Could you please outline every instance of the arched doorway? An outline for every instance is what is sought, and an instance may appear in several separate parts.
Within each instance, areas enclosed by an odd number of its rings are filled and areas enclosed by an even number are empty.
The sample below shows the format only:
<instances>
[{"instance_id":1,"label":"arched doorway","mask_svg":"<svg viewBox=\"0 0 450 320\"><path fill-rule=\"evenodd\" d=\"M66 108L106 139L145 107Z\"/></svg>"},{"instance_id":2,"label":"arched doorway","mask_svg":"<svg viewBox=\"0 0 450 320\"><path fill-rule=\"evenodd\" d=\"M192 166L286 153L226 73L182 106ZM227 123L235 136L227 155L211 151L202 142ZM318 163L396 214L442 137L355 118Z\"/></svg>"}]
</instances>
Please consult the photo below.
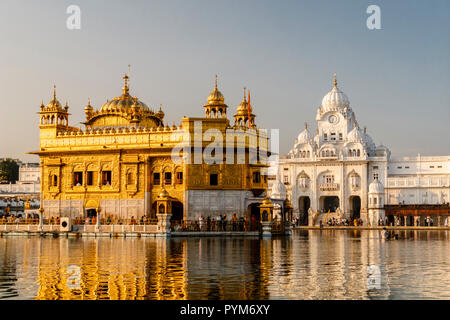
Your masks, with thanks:
<instances>
[{"instance_id":1,"label":"arched doorway","mask_svg":"<svg viewBox=\"0 0 450 320\"><path fill-rule=\"evenodd\" d=\"M94 208L86 208L86 217L90 218L97 217L97 210Z\"/></svg>"},{"instance_id":2,"label":"arched doorway","mask_svg":"<svg viewBox=\"0 0 450 320\"><path fill-rule=\"evenodd\" d=\"M254 204L250 204L248 208L248 212L250 213L249 221L249 225L248 227L250 231L257 231L259 226L260 218L260 213L259 204L257 203L252 203Z\"/></svg>"},{"instance_id":3,"label":"arched doorway","mask_svg":"<svg viewBox=\"0 0 450 320\"><path fill-rule=\"evenodd\" d=\"M350 217L352 220L356 219L360 219L361 201L361 200L359 196L353 196L351 197L350 198Z\"/></svg>"},{"instance_id":4,"label":"arched doorway","mask_svg":"<svg viewBox=\"0 0 450 320\"><path fill-rule=\"evenodd\" d=\"M304 226L308 225L308 211L310 207L310 198L306 196L303 196L299 198L299 219L298 224Z\"/></svg>"},{"instance_id":5,"label":"arched doorway","mask_svg":"<svg viewBox=\"0 0 450 320\"><path fill-rule=\"evenodd\" d=\"M172 214L171 221L175 221L180 222L183 220L184 220L183 211L183 205L182 203L177 201L173 201L172 204Z\"/></svg>"},{"instance_id":6,"label":"arched doorway","mask_svg":"<svg viewBox=\"0 0 450 320\"><path fill-rule=\"evenodd\" d=\"M322 212L328 212L328 211L332 212L336 212L337 208L339 208L339 197L335 196L325 196L327 197L322 197L322 202L323 200L322 207Z\"/></svg>"}]
</instances>

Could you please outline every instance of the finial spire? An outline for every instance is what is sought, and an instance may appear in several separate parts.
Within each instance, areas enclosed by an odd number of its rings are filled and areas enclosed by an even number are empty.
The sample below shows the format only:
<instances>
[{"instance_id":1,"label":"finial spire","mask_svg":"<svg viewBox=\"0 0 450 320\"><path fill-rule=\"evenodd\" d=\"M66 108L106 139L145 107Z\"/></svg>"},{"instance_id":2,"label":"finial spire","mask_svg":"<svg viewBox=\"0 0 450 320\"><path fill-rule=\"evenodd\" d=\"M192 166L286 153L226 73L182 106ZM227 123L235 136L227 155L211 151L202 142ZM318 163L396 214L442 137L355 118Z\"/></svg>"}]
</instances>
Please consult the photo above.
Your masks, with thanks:
<instances>
[{"instance_id":1,"label":"finial spire","mask_svg":"<svg viewBox=\"0 0 450 320\"><path fill-rule=\"evenodd\" d=\"M218 87L218 77L216 73L215 78L215 88L217 91Z\"/></svg>"},{"instance_id":2,"label":"finial spire","mask_svg":"<svg viewBox=\"0 0 450 320\"><path fill-rule=\"evenodd\" d=\"M336 73L334 73L334 87L337 87L337 82Z\"/></svg>"},{"instance_id":3,"label":"finial spire","mask_svg":"<svg viewBox=\"0 0 450 320\"><path fill-rule=\"evenodd\" d=\"M243 90L244 88L244 101L246 101L246 89L248 88L244 87Z\"/></svg>"},{"instance_id":4,"label":"finial spire","mask_svg":"<svg viewBox=\"0 0 450 320\"><path fill-rule=\"evenodd\" d=\"M129 78L127 74L125 74L123 78L124 80L124 86L123 91L124 95L128 95L129 92L128 81Z\"/></svg>"},{"instance_id":5,"label":"finial spire","mask_svg":"<svg viewBox=\"0 0 450 320\"><path fill-rule=\"evenodd\" d=\"M54 85L54 86L53 90L54 88L53 93L53 99L56 100L56 85Z\"/></svg>"},{"instance_id":6,"label":"finial spire","mask_svg":"<svg viewBox=\"0 0 450 320\"><path fill-rule=\"evenodd\" d=\"M306 131L308 127L308 123L306 122L305 122L305 127Z\"/></svg>"}]
</instances>

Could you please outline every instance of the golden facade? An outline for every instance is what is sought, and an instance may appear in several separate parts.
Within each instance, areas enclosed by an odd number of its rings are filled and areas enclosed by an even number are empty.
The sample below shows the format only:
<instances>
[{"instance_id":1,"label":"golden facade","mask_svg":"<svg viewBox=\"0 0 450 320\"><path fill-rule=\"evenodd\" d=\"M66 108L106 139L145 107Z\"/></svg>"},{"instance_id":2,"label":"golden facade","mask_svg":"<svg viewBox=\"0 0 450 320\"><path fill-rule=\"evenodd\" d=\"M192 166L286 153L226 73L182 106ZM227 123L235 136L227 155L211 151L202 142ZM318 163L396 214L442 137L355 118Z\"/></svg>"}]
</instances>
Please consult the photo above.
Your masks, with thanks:
<instances>
[{"instance_id":1,"label":"golden facade","mask_svg":"<svg viewBox=\"0 0 450 320\"><path fill-rule=\"evenodd\" d=\"M98 111L89 103L84 109L86 115L85 128L81 129L69 125L69 106L60 104L54 91L52 100L46 105L40 104L40 150L32 153L41 156L41 191L42 203L45 217L58 216L84 217L101 212L102 216L122 218L156 217L158 195L167 193L171 200L172 219L180 220L195 219L201 214L208 215L228 214L249 215L248 205L258 200L267 187L267 176L263 173L266 168L265 159L259 154L268 154L268 137L264 130L256 127L254 114L245 96L238 108L233 126L227 116L227 106L216 82L204 108L206 117L183 117L179 126L164 124L164 113L161 106L157 112L135 97L131 96L126 74L122 95L106 102ZM225 144L210 152L211 143L220 140ZM206 161L202 156L204 152L209 152L214 161ZM181 160L173 157L175 149Z\"/></svg>"}]
</instances>

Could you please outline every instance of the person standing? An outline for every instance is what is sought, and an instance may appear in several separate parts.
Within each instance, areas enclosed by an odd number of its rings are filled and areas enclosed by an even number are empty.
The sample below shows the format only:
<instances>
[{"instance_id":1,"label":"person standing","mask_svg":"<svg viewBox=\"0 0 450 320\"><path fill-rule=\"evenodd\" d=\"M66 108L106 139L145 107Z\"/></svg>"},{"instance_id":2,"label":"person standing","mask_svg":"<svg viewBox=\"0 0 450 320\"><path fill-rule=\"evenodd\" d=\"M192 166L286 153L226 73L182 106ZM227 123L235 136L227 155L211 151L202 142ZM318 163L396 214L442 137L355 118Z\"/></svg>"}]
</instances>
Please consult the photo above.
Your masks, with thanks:
<instances>
[{"instance_id":1,"label":"person standing","mask_svg":"<svg viewBox=\"0 0 450 320\"><path fill-rule=\"evenodd\" d=\"M223 225L223 231L226 231L227 221L227 216L225 213L223 216L222 227Z\"/></svg>"}]
</instances>

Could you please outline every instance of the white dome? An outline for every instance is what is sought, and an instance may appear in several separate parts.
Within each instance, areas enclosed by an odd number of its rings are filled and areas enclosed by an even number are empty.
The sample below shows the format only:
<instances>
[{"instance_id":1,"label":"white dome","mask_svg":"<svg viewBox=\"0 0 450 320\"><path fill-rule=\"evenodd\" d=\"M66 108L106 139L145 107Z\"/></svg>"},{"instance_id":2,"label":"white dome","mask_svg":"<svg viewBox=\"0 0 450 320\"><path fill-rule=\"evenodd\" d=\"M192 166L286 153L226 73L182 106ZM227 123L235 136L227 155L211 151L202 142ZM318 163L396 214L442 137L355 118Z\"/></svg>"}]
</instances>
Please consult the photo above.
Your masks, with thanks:
<instances>
[{"instance_id":1,"label":"white dome","mask_svg":"<svg viewBox=\"0 0 450 320\"><path fill-rule=\"evenodd\" d=\"M375 179L369 186L369 193L372 194L384 194L384 187L382 183L377 179Z\"/></svg>"},{"instance_id":2,"label":"white dome","mask_svg":"<svg viewBox=\"0 0 450 320\"><path fill-rule=\"evenodd\" d=\"M364 133L358 128L360 127L354 126L356 127L352 130L350 132L347 136L347 140L350 142L360 142L364 141Z\"/></svg>"},{"instance_id":3,"label":"white dome","mask_svg":"<svg viewBox=\"0 0 450 320\"><path fill-rule=\"evenodd\" d=\"M345 109L343 108L349 107L350 103L348 98L344 92L340 91L336 86L334 87L333 87L331 91L326 94L322 100L322 108L326 110Z\"/></svg>"},{"instance_id":4,"label":"white dome","mask_svg":"<svg viewBox=\"0 0 450 320\"><path fill-rule=\"evenodd\" d=\"M297 142L299 144L305 144L310 143L311 139L311 136L306 126L305 125L305 129L298 135Z\"/></svg>"}]
</instances>

